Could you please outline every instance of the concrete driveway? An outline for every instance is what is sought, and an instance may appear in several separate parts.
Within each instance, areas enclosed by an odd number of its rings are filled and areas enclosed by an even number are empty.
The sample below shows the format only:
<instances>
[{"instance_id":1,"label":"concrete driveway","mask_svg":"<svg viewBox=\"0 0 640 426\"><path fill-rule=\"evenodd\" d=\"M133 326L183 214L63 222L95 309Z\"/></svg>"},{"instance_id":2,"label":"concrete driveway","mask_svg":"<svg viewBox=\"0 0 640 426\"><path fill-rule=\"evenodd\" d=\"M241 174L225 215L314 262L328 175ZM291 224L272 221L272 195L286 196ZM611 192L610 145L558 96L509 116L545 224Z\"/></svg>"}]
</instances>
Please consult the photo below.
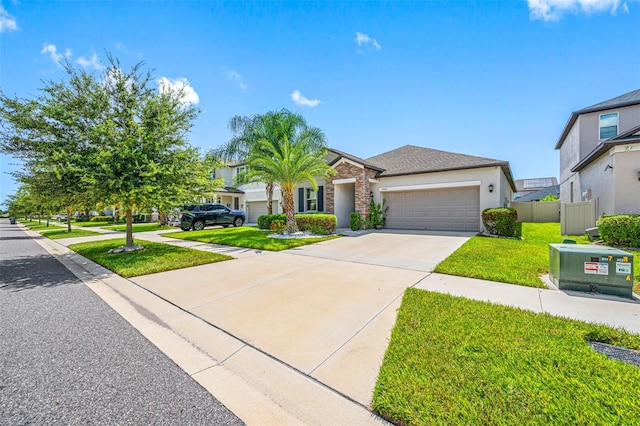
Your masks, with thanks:
<instances>
[{"instance_id":1,"label":"concrete driveway","mask_svg":"<svg viewBox=\"0 0 640 426\"><path fill-rule=\"evenodd\" d=\"M236 337L365 405L369 405L378 372L404 291L424 279L436 264L448 256L473 234L441 235L409 233L376 232L333 240L282 252L250 251L231 261L133 278L134 282L142 286Z\"/></svg>"}]
</instances>

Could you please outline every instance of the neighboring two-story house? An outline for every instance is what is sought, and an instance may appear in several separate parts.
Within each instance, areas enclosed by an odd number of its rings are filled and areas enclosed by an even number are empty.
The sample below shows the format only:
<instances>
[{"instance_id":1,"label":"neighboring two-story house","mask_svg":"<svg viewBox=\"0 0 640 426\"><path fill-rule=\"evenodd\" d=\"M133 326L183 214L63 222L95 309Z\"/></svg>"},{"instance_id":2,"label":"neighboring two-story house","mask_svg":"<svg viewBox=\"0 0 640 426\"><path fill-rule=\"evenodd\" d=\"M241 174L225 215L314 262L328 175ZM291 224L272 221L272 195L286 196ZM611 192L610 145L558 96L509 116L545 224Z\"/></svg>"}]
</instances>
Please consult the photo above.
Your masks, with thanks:
<instances>
[{"instance_id":1,"label":"neighboring two-story house","mask_svg":"<svg viewBox=\"0 0 640 426\"><path fill-rule=\"evenodd\" d=\"M569 203L594 200L596 204L596 213L598 217L607 213L640 213L640 90L636 90L585 108L572 113L555 147L560 153L560 198L562 203Z\"/></svg>"},{"instance_id":2,"label":"neighboring two-story house","mask_svg":"<svg viewBox=\"0 0 640 426\"><path fill-rule=\"evenodd\" d=\"M386 228L461 231L478 231L482 230L481 211L488 207L506 207L514 195L515 185L508 162L504 161L407 145L365 160L335 149L328 149L326 159L336 172L329 180L317 180L318 189L314 191L309 183L299 185L293 200L297 212L323 212L335 214L338 220L338 227L349 227L350 212L359 212L364 219L369 212L369 204L372 198L378 203L385 199L388 208ZM265 184L255 183L233 188L234 176L242 172L243 165L235 165L217 172L215 176L225 178L225 189L216 194L216 200L231 207L246 210L248 223L255 223L259 215L267 213ZM282 213L281 195L277 187L274 192L273 213Z\"/></svg>"}]
</instances>

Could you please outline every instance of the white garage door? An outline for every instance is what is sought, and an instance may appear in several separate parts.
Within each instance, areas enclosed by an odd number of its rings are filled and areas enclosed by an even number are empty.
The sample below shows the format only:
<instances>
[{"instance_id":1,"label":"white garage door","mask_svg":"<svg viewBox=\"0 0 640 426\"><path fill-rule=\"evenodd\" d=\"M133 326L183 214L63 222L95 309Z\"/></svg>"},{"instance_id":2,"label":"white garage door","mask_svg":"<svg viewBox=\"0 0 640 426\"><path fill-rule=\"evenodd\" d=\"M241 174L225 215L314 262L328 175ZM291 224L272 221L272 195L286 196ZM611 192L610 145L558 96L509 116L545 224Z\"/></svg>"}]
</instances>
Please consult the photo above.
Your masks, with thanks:
<instances>
[{"instance_id":1,"label":"white garage door","mask_svg":"<svg viewBox=\"0 0 640 426\"><path fill-rule=\"evenodd\" d=\"M383 197L387 200L388 210L386 227L398 229L453 230L458 231L479 231L480 219L479 187L464 187L462 188L451 188L415 191L385 192Z\"/></svg>"},{"instance_id":2,"label":"white garage door","mask_svg":"<svg viewBox=\"0 0 640 426\"><path fill-rule=\"evenodd\" d=\"M248 202L247 205L248 217L247 221L250 223L257 223L258 216L267 214L267 201L255 201L253 202ZM273 214L278 214L278 200L274 200L272 203L272 208Z\"/></svg>"}]
</instances>

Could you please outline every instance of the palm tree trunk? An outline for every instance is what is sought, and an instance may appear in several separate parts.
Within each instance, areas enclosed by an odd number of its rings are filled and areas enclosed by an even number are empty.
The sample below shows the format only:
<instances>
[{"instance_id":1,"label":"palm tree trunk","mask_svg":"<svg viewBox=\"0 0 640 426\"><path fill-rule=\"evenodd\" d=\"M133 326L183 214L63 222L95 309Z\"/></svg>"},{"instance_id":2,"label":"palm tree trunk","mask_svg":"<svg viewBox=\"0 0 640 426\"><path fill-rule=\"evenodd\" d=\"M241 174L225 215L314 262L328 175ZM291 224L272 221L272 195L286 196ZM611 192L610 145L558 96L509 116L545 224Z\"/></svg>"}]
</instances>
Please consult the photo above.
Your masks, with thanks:
<instances>
[{"instance_id":1,"label":"palm tree trunk","mask_svg":"<svg viewBox=\"0 0 640 426\"><path fill-rule=\"evenodd\" d=\"M292 192L284 189L282 189L283 203L283 207L285 211L286 217L287 232L294 233L298 231L298 229L295 217L295 210L293 194Z\"/></svg>"},{"instance_id":2,"label":"palm tree trunk","mask_svg":"<svg viewBox=\"0 0 640 426\"><path fill-rule=\"evenodd\" d=\"M272 210L273 200L274 184L272 183L267 183L266 185L267 205L267 214L269 215L273 214L273 208Z\"/></svg>"},{"instance_id":3,"label":"palm tree trunk","mask_svg":"<svg viewBox=\"0 0 640 426\"><path fill-rule=\"evenodd\" d=\"M127 208L126 211L126 247L133 247L134 245L132 227L132 212L131 208Z\"/></svg>"}]
</instances>

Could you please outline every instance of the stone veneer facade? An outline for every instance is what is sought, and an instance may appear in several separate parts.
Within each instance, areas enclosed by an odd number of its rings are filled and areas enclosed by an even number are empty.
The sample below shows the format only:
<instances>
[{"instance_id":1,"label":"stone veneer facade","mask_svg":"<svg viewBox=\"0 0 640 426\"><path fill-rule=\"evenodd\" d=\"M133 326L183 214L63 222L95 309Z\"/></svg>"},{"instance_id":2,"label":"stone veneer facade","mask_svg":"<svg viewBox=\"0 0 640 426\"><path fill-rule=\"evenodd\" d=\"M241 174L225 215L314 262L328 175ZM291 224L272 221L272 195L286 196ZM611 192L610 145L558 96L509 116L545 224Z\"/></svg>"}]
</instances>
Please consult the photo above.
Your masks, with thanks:
<instances>
[{"instance_id":1,"label":"stone veneer facade","mask_svg":"<svg viewBox=\"0 0 640 426\"><path fill-rule=\"evenodd\" d=\"M326 182L326 211L330 214L335 214L335 194L333 180L352 178L356 179L354 184L355 192L355 211L360 213L364 224L366 217L369 213L369 209L371 186L369 179L375 179L378 172L367 167L359 166L347 161L341 160L334 168L337 173L331 179Z\"/></svg>"}]
</instances>

